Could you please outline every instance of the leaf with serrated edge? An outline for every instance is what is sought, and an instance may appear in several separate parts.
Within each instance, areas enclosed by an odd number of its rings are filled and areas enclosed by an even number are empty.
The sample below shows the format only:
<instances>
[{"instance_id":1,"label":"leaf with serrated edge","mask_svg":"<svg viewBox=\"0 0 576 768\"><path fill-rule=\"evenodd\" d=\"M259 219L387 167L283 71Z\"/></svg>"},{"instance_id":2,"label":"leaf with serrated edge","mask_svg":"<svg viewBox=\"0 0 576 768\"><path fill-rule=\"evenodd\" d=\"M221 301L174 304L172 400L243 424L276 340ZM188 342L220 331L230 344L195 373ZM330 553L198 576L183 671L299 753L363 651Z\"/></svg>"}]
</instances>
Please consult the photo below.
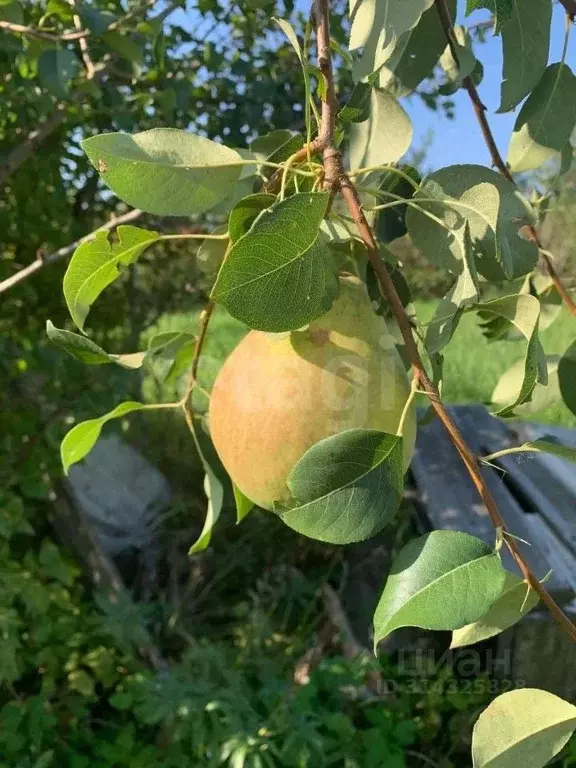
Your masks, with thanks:
<instances>
[{"instance_id":1,"label":"leaf with serrated edge","mask_svg":"<svg viewBox=\"0 0 576 768\"><path fill-rule=\"evenodd\" d=\"M200 213L211 208L227 196L239 178L241 170L241 157L236 151L203 137L177 129L159 128L132 135L117 133L101 134L82 141L82 147L104 181L120 199L149 213L160 215L183 216Z\"/></svg>"},{"instance_id":2,"label":"leaf with serrated edge","mask_svg":"<svg viewBox=\"0 0 576 768\"><path fill-rule=\"evenodd\" d=\"M472 744L473 768L543 768L568 742L576 726L576 707L547 691L531 688L525 688L506 692L498 697L482 712L474 727Z\"/></svg>"},{"instance_id":3,"label":"leaf with serrated edge","mask_svg":"<svg viewBox=\"0 0 576 768\"><path fill-rule=\"evenodd\" d=\"M568 348L563 355L558 366L558 372L559 386L562 398L566 406L572 413L576 415L576 339Z\"/></svg>"},{"instance_id":4,"label":"leaf with serrated edge","mask_svg":"<svg viewBox=\"0 0 576 768\"><path fill-rule=\"evenodd\" d=\"M442 221L443 226L411 205L407 215L407 226L414 243L433 264L458 274L461 270L459 263L463 257L464 238L456 238L453 232L462 226L463 220L468 220L476 265L478 272L489 280L499 281L520 276L533 270L539 253L536 244L520 237L519 231L523 225L536 223L534 213L528 202L513 184L491 169L476 165L457 165L441 169L426 177L413 201Z\"/></svg>"},{"instance_id":5,"label":"leaf with serrated edge","mask_svg":"<svg viewBox=\"0 0 576 768\"><path fill-rule=\"evenodd\" d=\"M508 418L514 415L516 406L529 402L536 384L547 384L548 380L546 359L538 334L538 326L540 310L540 305L538 299L532 295L522 294L517 294L485 302L477 306L477 310L483 317L493 315L499 316L510 322L524 337L528 343L524 365L524 375L516 396L511 402L499 408L494 414L503 418Z\"/></svg>"},{"instance_id":6,"label":"leaf with serrated edge","mask_svg":"<svg viewBox=\"0 0 576 768\"><path fill-rule=\"evenodd\" d=\"M576 78L569 67L564 64L553 64L547 68L544 74L522 107L515 124L508 151L508 162L513 172L522 172L537 169L546 162L561 156L568 142L576 124Z\"/></svg>"},{"instance_id":7,"label":"leaf with serrated edge","mask_svg":"<svg viewBox=\"0 0 576 768\"><path fill-rule=\"evenodd\" d=\"M511 111L532 91L545 71L549 55L552 6L550 0L512 0L515 11L509 23L505 25L502 31L503 51L503 77L499 113Z\"/></svg>"},{"instance_id":8,"label":"leaf with serrated edge","mask_svg":"<svg viewBox=\"0 0 576 768\"><path fill-rule=\"evenodd\" d=\"M410 119L405 111L391 94L374 88L371 95L369 118L365 122L352 124L350 131L350 170L356 170L362 167L385 165L398 161L409 149L412 141L413 129Z\"/></svg>"},{"instance_id":9,"label":"leaf with serrated edge","mask_svg":"<svg viewBox=\"0 0 576 768\"><path fill-rule=\"evenodd\" d=\"M233 492L236 505L237 519L237 523L239 523L251 512L255 505L249 498L245 496L239 488L233 483Z\"/></svg>"},{"instance_id":10,"label":"leaf with serrated edge","mask_svg":"<svg viewBox=\"0 0 576 768\"><path fill-rule=\"evenodd\" d=\"M407 626L413 626L431 630L454 630L471 623L486 614L499 597L504 585L505 573L498 554L482 541L465 533L454 531L434 531L411 541L403 548L395 559L374 616L374 646L396 629Z\"/></svg>"},{"instance_id":11,"label":"leaf with serrated edge","mask_svg":"<svg viewBox=\"0 0 576 768\"><path fill-rule=\"evenodd\" d=\"M97 365L115 363L125 368L134 369L141 367L146 353L142 352L119 354L112 354L108 353L88 338L67 330L56 328L48 319L46 330L50 340L73 357L86 364Z\"/></svg>"},{"instance_id":12,"label":"leaf with serrated edge","mask_svg":"<svg viewBox=\"0 0 576 768\"><path fill-rule=\"evenodd\" d=\"M232 316L255 329L272 332L290 331L299 328L328 311L338 291L338 281L328 246L318 240L319 228L325 213L329 197L326 193L303 193L294 195L267 208L257 217L249 231L234 244L221 268L212 291L212 299L226 308Z\"/></svg>"},{"instance_id":13,"label":"leaf with serrated edge","mask_svg":"<svg viewBox=\"0 0 576 768\"><path fill-rule=\"evenodd\" d=\"M349 45L349 51L363 49L362 55L353 68L354 80L359 81L377 71L392 55L401 36L416 26L424 12L432 5L434 0L377 0L349 0L349 10L351 22Z\"/></svg>"},{"instance_id":14,"label":"leaf with serrated edge","mask_svg":"<svg viewBox=\"0 0 576 768\"><path fill-rule=\"evenodd\" d=\"M457 648L481 642L502 632L515 624L535 607L539 601L538 594L528 586L526 582L513 573L507 571L502 594L487 613L477 621L453 631L450 648Z\"/></svg>"},{"instance_id":15,"label":"leaf with serrated edge","mask_svg":"<svg viewBox=\"0 0 576 768\"><path fill-rule=\"evenodd\" d=\"M376 430L350 429L322 440L307 451L292 470L287 482L296 506L286 510L279 510L280 516L287 525L302 534L321 541L336 544L346 544L367 539L374 535L388 523L399 507L403 485L403 463L402 438Z\"/></svg>"},{"instance_id":16,"label":"leaf with serrated edge","mask_svg":"<svg viewBox=\"0 0 576 768\"><path fill-rule=\"evenodd\" d=\"M61 443L61 459L65 474L67 474L71 466L85 458L95 445L105 424L111 420L145 408L146 406L138 402L128 401L121 404L105 415L79 423L68 432Z\"/></svg>"},{"instance_id":17,"label":"leaf with serrated edge","mask_svg":"<svg viewBox=\"0 0 576 768\"><path fill-rule=\"evenodd\" d=\"M116 229L118 243L111 243L107 232L97 233L94 239L79 245L72 257L66 271L63 282L63 292L71 317L81 331L91 306L105 288L120 276L119 265L127 266L136 261L143 251L159 237L158 233L123 224Z\"/></svg>"}]
</instances>

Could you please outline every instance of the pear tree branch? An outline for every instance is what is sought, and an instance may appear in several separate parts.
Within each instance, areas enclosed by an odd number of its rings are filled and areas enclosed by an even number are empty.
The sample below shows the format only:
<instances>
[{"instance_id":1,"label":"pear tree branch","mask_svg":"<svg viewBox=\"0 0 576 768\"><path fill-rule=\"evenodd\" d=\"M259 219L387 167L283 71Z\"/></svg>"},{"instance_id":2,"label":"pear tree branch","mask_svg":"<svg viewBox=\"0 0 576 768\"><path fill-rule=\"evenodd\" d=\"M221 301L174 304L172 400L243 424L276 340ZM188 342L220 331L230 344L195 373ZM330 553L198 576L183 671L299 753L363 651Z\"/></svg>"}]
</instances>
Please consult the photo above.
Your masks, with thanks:
<instances>
[{"instance_id":1,"label":"pear tree branch","mask_svg":"<svg viewBox=\"0 0 576 768\"><path fill-rule=\"evenodd\" d=\"M471 76L467 76L463 81L463 85L469 96L478 122L491 157L493 165L508 181L517 186L513 177L497 146L495 139L486 115L486 108L482 102L475 84ZM558 274L549 255L544 251L540 237L534 225L529 225L528 229L531 239L537 246L547 271L557 290L562 300L571 313L576 316L576 304ZM449 9L446 0L435 0L437 11L454 60L458 62L457 50L453 24ZM576 0L561 0L568 14L573 18L576 13Z\"/></svg>"},{"instance_id":2,"label":"pear tree branch","mask_svg":"<svg viewBox=\"0 0 576 768\"><path fill-rule=\"evenodd\" d=\"M384 261L380 257L378 245L364 214L357 189L344 171L342 157L334 142L334 127L337 105L334 88L334 79L330 43L329 18L329 0L315 0L314 9L316 25L318 56L318 65L326 80L326 95L322 102L321 142L324 158L326 188L332 192L340 191L346 203L368 253L368 257L398 325L415 375L458 451L490 515L499 539L504 541L525 579L547 607L561 628L576 642L576 627L540 582L524 559L515 540L508 532L504 521L488 486L481 472L478 458L467 444L440 398L438 391L430 379L420 356L410 320L404 309Z\"/></svg>"}]
</instances>

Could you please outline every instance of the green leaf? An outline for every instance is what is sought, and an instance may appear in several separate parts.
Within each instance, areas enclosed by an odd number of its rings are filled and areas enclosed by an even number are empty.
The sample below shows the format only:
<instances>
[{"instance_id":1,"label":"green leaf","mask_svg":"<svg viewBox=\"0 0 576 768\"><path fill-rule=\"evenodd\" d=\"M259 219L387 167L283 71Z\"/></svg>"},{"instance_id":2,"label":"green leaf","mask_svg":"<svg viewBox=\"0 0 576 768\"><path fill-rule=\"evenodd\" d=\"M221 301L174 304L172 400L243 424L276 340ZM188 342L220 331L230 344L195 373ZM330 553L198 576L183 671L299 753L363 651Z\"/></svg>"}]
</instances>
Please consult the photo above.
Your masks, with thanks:
<instances>
[{"instance_id":1,"label":"green leaf","mask_svg":"<svg viewBox=\"0 0 576 768\"><path fill-rule=\"evenodd\" d=\"M394 562L374 616L374 638L375 646L397 628L411 626L432 630L454 630L471 623L485 615L499 597L504 585L505 573L498 554L482 541L465 533L454 531L434 531L409 542L400 552Z\"/></svg>"},{"instance_id":2,"label":"green leaf","mask_svg":"<svg viewBox=\"0 0 576 768\"><path fill-rule=\"evenodd\" d=\"M511 323L524 337L528 343L524 366L523 376L516 395L508 404L502 406L494 413L502 418L508 418L514 415L516 407L530 401L536 384L548 384L546 359L538 335L538 326L540 310L540 304L536 297L525 294L517 294L489 301L478 305L477 310L483 318L493 315L503 318Z\"/></svg>"},{"instance_id":3,"label":"green leaf","mask_svg":"<svg viewBox=\"0 0 576 768\"><path fill-rule=\"evenodd\" d=\"M448 345L456 329L464 309L476 303L479 298L478 278L477 278L475 262L472 256L473 248L470 237L469 226L466 222L462 236L465 240L462 250L463 255L462 264L462 270L453 286L448 293L440 302L433 317L428 326L425 343L428 354L432 355L439 352Z\"/></svg>"},{"instance_id":4,"label":"green leaf","mask_svg":"<svg viewBox=\"0 0 576 768\"><path fill-rule=\"evenodd\" d=\"M536 440L527 442L519 446L505 450L507 454L530 452L544 453L556 456L567 461L576 462L576 448L565 446L550 439L541 438Z\"/></svg>"},{"instance_id":5,"label":"green leaf","mask_svg":"<svg viewBox=\"0 0 576 768\"><path fill-rule=\"evenodd\" d=\"M196 419L193 423L192 433L199 456L205 472L204 489L207 499L207 509L205 521L201 533L189 550L189 555L196 554L205 550L210 544L213 529L221 514L224 498L224 486L220 477L219 466L211 440L202 429Z\"/></svg>"},{"instance_id":6,"label":"green leaf","mask_svg":"<svg viewBox=\"0 0 576 768\"><path fill-rule=\"evenodd\" d=\"M81 244L74 253L66 271L63 282L64 295L71 317L81 331L91 306L105 288L120 276L120 266L127 266L135 262L146 248L159 237L158 233L127 225L121 225L116 229L118 243L110 243L108 232L98 232L93 240Z\"/></svg>"},{"instance_id":7,"label":"green leaf","mask_svg":"<svg viewBox=\"0 0 576 768\"><path fill-rule=\"evenodd\" d=\"M111 420L145 408L146 406L138 402L128 401L121 404L105 415L79 423L68 432L61 443L61 459L65 474L67 474L71 466L85 458L95 445L105 424Z\"/></svg>"},{"instance_id":8,"label":"green leaf","mask_svg":"<svg viewBox=\"0 0 576 768\"><path fill-rule=\"evenodd\" d=\"M229 245L229 240L225 239L206 239L201 242L196 255L198 266L203 273L208 276L214 278L219 270ZM229 230L225 224L213 230L212 234L224 234Z\"/></svg>"},{"instance_id":9,"label":"green leaf","mask_svg":"<svg viewBox=\"0 0 576 768\"><path fill-rule=\"evenodd\" d=\"M474 768L543 768L568 742L576 726L576 707L547 691L530 688L507 691L495 699L482 713L475 724L473 732L472 751Z\"/></svg>"},{"instance_id":10,"label":"green leaf","mask_svg":"<svg viewBox=\"0 0 576 768\"><path fill-rule=\"evenodd\" d=\"M320 441L306 452L290 473L287 483L293 497L295 506L287 510L278 510L282 520L291 528L314 539L335 544L346 544L367 539L379 532L397 512L401 500L403 485L403 461L402 438L376 430L351 429Z\"/></svg>"},{"instance_id":11,"label":"green leaf","mask_svg":"<svg viewBox=\"0 0 576 768\"><path fill-rule=\"evenodd\" d=\"M381 243L388 243L403 236L407 233L406 216L408 209L408 204L401 204L379 211L377 221L377 235ZM416 189L411 183L396 172L388 170L380 178L379 189L382 193L388 193L409 200L414 196ZM401 165L397 167L418 184L421 184L421 177L417 169L408 165ZM382 199L386 200L386 195L384 194Z\"/></svg>"},{"instance_id":12,"label":"green leaf","mask_svg":"<svg viewBox=\"0 0 576 768\"><path fill-rule=\"evenodd\" d=\"M118 17L112 13L100 10L86 3L76 4L76 8L84 26L97 36L101 35Z\"/></svg>"},{"instance_id":13,"label":"green leaf","mask_svg":"<svg viewBox=\"0 0 576 768\"><path fill-rule=\"evenodd\" d=\"M105 32L101 35L101 39L111 48L118 53L127 61L131 63L135 74L140 75L144 61L144 48L130 36L116 31Z\"/></svg>"},{"instance_id":14,"label":"green leaf","mask_svg":"<svg viewBox=\"0 0 576 768\"><path fill-rule=\"evenodd\" d=\"M95 682L93 677L87 672L81 669L76 669L68 674L68 683L70 690L75 691L86 697L92 697L95 692Z\"/></svg>"},{"instance_id":15,"label":"green leaf","mask_svg":"<svg viewBox=\"0 0 576 768\"><path fill-rule=\"evenodd\" d=\"M24 17L21 5L17 2L9 2L0 3L0 21L6 21L13 24L23 24L24 20Z\"/></svg>"},{"instance_id":16,"label":"green leaf","mask_svg":"<svg viewBox=\"0 0 576 768\"><path fill-rule=\"evenodd\" d=\"M417 26L405 33L400 39L392 55L380 71L379 78L380 87L385 88L398 97L404 96L414 91L425 78L432 73L446 47L446 36L436 6L432 5L429 9L424 12ZM456 0L448 0L448 6L451 18L455 18L456 12Z\"/></svg>"},{"instance_id":17,"label":"green leaf","mask_svg":"<svg viewBox=\"0 0 576 768\"><path fill-rule=\"evenodd\" d=\"M257 193L245 197L236 204L230 213L228 224L228 229L230 240L234 243L241 237L246 234L256 219L262 211L268 208L276 202L276 196L265 193Z\"/></svg>"},{"instance_id":18,"label":"green leaf","mask_svg":"<svg viewBox=\"0 0 576 768\"><path fill-rule=\"evenodd\" d=\"M458 274L462 271L461 262L466 257L474 256L478 273L490 280L499 281L516 277L531 272L536 263L538 252L536 244L520 237L518 233L523 225L536 223L533 209L515 186L493 170L478 165L458 165L444 168L427 176L413 200L432 217L411 206L407 216L407 226L414 243L434 265ZM464 220L469 224L471 241L464 238ZM464 252L471 242L473 249L472 254Z\"/></svg>"},{"instance_id":19,"label":"green leaf","mask_svg":"<svg viewBox=\"0 0 576 768\"><path fill-rule=\"evenodd\" d=\"M351 23L349 45L350 52L362 49L362 54L353 69L354 78L357 82L377 71L390 58L402 36L417 25L423 13L432 5L434 0L378 0L350 0L349 5Z\"/></svg>"},{"instance_id":20,"label":"green leaf","mask_svg":"<svg viewBox=\"0 0 576 768\"><path fill-rule=\"evenodd\" d=\"M355 85L346 105L339 112L338 117L341 123L361 123L369 119L370 115L370 108L372 89L372 85L368 83L360 82Z\"/></svg>"},{"instance_id":21,"label":"green leaf","mask_svg":"<svg viewBox=\"0 0 576 768\"><path fill-rule=\"evenodd\" d=\"M239 523L251 512L255 505L250 499L247 498L237 486L233 483L233 491L236 505L237 519L237 523Z\"/></svg>"},{"instance_id":22,"label":"green leaf","mask_svg":"<svg viewBox=\"0 0 576 768\"><path fill-rule=\"evenodd\" d=\"M295 133L287 129L277 129L254 139L250 144L250 150L258 158L262 160L269 159L270 155L283 146L295 138Z\"/></svg>"},{"instance_id":23,"label":"green leaf","mask_svg":"<svg viewBox=\"0 0 576 768\"><path fill-rule=\"evenodd\" d=\"M410 147L413 135L413 129L410 119L405 111L391 94L378 89L373 89L371 94L370 115L369 119L361 123L352 124L350 130L350 170L356 170L362 167L375 166L393 163L400 159Z\"/></svg>"},{"instance_id":24,"label":"green leaf","mask_svg":"<svg viewBox=\"0 0 576 768\"><path fill-rule=\"evenodd\" d=\"M453 56L451 45L446 45L439 62L446 75L448 82L460 86L463 79L472 75L478 63L471 48L471 41L469 35L464 27L458 26L454 27L455 45L456 58Z\"/></svg>"},{"instance_id":25,"label":"green leaf","mask_svg":"<svg viewBox=\"0 0 576 768\"><path fill-rule=\"evenodd\" d=\"M475 622L453 631L450 648L457 648L477 643L499 634L516 623L533 609L539 601L538 594L523 580L512 572L506 572L504 586L501 595L487 613Z\"/></svg>"},{"instance_id":26,"label":"green leaf","mask_svg":"<svg viewBox=\"0 0 576 768\"><path fill-rule=\"evenodd\" d=\"M563 355L559 363L558 370L559 387L562 398L566 406L572 413L576 415L576 340L571 344Z\"/></svg>"},{"instance_id":27,"label":"green leaf","mask_svg":"<svg viewBox=\"0 0 576 768\"><path fill-rule=\"evenodd\" d=\"M148 350L144 358L144 364L152 373L159 383L176 380L186 369L192 361L196 338L191 332L163 332L156 335L150 340Z\"/></svg>"},{"instance_id":28,"label":"green leaf","mask_svg":"<svg viewBox=\"0 0 576 768\"><path fill-rule=\"evenodd\" d=\"M307 193L294 195L273 205L258 216L248 233L235 242L222 266L212 292L213 300L225 306L232 316L253 328L273 332L287 331L299 328L328 311L338 291L338 283L328 246L318 240L319 227L326 211L329 196L325 193Z\"/></svg>"},{"instance_id":29,"label":"green leaf","mask_svg":"<svg viewBox=\"0 0 576 768\"><path fill-rule=\"evenodd\" d=\"M101 134L83 141L82 145L91 162L114 193L128 204L158 215L184 216L200 213L207 210L226 197L240 176L240 155L235 151L198 135L175 129L159 128L132 135L117 133Z\"/></svg>"},{"instance_id":30,"label":"green leaf","mask_svg":"<svg viewBox=\"0 0 576 768\"><path fill-rule=\"evenodd\" d=\"M46 328L47 334L50 340L73 357L86 364L95 365L114 363L129 369L141 368L144 358L144 353L137 353L118 355L110 354L86 337L66 330L57 328L48 319Z\"/></svg>"},{"instance_id":31,"label":"green leaf","mask_svg":"<svg viewBox=\"0 0 576 768\"><path fill-rule=\"evenodd\" d=\"M503 77L501 93L501 102L498 112L502 113L513 110L535 87L546 69L549 54L552 7L550 0L512 0L514 7L514 13L509 23L505 25L502 31L503 55Z\"/></svg>"},{"instance_id":32,"label":"green leaf","mask_svg":"<svg viewBox=\"0 0 576 768\"><path fill-rule=\"evenodd\" d=\"M58 98L65 98L68 94L71 81L77 74L79 66L78 60L72 51L64 49L50 49L42 52L38 60L38 75L42 87L51 92Z\"/></svg>"},{"instance_id":33,"label":"green leaf","mask_svg":"<svg viewBox=\"0 0 576 768\"><path fill-rule=\"evenodd\" d=\"M466 15L467 15L480 8L485 8L491 11L495 20L495 34L499 34L504 26L509 22L513 15L514 11L513 0L467 0Z\"/></svg>"},{"instance_id":34,"label":"green leaf","mask_svg":"<svg viewBox=\"0 0 576 768\"><path fill-rule=\"evenodd\" d=\"M520 418L527 418L544 410L558 401L560 397L558 378L558 368L560 360L560 356L547 356L546 360L548 384L537 383L528 402L521 405L517 405L514 409L515 414ZM525 374L525 359L520 359L513 364L500 378L492 394L491 400L492 404L502 408L509 403L517 400Z\"/></svg>"},{"instance_id":35,"label":"green leaf","mask_svg":"<svg viewBox=\"0 0 576 768\"><path fill-rule=\"evenodd\" d=\"M292 26L285 20L277 18L272 19L285 34L294 50L300 62L302 68L305 96L305 124L309 136L311 129L311 112L310 101L311 97L310 78L308 63L305 59L296 34Z\"/></svg>"},{"instance_id":36,"label":"green leaf","mask_svg":"<svg viewBox=\"0 0 576 768\"><path fill-rule=\"evenodd\" d=\"M508 151L508 162L512 171L523 172L538 168L546 162L561 156L568 142L576 124L576 78L567 65L558 63L549 66L521 109L515 124Z\"/></svg>"}]
</instances>

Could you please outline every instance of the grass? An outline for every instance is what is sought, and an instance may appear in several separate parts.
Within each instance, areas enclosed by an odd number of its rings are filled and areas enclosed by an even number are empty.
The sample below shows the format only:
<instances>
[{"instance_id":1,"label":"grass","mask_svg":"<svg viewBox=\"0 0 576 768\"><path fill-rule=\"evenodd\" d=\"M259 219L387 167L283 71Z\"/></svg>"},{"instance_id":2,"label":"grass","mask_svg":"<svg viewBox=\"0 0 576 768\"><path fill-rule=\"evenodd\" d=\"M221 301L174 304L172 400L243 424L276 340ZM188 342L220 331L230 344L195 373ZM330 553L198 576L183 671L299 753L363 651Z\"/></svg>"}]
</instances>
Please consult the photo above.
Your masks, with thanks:
<instances>
[{"instance_id":1,"label":"grass","mask_svg":"<svg viewBox=\"0 0 576 768\"><path fill-rule=\"evenodd\" d=\"M455 403L481 402L489 404L493 390L502 374L524 355L525 343L504 341L488 343L477 323L476 315L472 313L463 316L456 333L445 355L445 379L443 396L446 402ZM222 362L246 332L246 328L221 308L217 308L212 319L206 342L200 374L200 380L203 387L209 389ZM553 324L541 333L541 339L547 355L562 355L574 336L573 318L564 309ZM530 420L576 428L576 418L559 400L541 412L528 416ZM198 313L165 315L153 329L152 334L160 331L189 330L197 327ZM421 323L427 323L433 315L437 301L416 301L416 310ZM205 401L196 403L199 408L205 407Z\"/></svg>"}]
</instances>

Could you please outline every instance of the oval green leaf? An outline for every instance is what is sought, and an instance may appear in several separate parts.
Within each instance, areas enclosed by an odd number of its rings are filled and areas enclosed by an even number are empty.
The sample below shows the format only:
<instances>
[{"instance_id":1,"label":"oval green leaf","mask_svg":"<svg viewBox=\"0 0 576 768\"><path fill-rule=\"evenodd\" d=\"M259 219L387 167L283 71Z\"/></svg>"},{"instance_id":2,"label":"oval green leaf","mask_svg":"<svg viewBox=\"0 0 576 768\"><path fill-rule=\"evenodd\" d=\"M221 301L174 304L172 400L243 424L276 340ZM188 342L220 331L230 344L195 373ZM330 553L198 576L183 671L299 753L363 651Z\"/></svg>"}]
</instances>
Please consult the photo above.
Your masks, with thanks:
<instances>
[{"instance_id":1,"label":"oval green leaf","mask_svg":"<svg viewBox=\"0 0 576 768\"><path fill-rule=\"evenodd\" d=\"M325 193L308 193L295 195L268 208L257 217L248 233L235 242L221 268L212 291L212 299L221 304L237 319L254 329L272 332L279 332L298 329L328 311L338 291L338 283L334 265L328 247L318 239L320 225L325 214L329 196Z\"/></svg>"},{"instance_id":2,"label":"oval green leaf","mask_svg":"<svg viewBox=\"0 0 576 768\"><path fill-rule=\"evenodd\" d=\"M538 594L523 580L512 572L507 572L503 589L501 595L486 615L475 622L453 631L450 648L457 648L480 642L496 635L511 627L532 610L539 601Z\"/></svg>"},{"instance_id":3,"label":"oval green leaf","mask_svg":"<svg viewBox=\"0 0 576 768\"><path fill-rule=\"evenodd\" d=\"M496 698L482 713L474 726L472 746L473 768L543 768L567 743L576 727L576 707L549 692L543 690L526 688L507 692Z\"/></svg>"},{"instance_id":4,"label":"oval green leaf","mask_svg":"<svg viewBox=\"0 0 576 768\"><path fill-rule=\"evenodd\" d=\"M561 358L558 367L558 374L559 386L563 401L572 413L576 415L576 339L568 348Z\"/></svg>"},{"instance_id":5,"label":"oval green leaf","mask_svg":"<svg viewBox=\"0 0 576 768\"><path fill-rule=\"evenodd\" d=\"M376 430L352 429L324 439L308 450L292 470L287 482L296 506L288 510L280 510L280 516L289 527L311 538L334 544L346 544L367 539L379 532L390 520L398 510L403 488L403 461L402 438Z\"/></svg>"},{"instance_id":6,"label":"oval green leaf","mask_svg":"<svg viewBox=\"0 0 576 768\"><path fill-rule=\"evenodd\" d=\"M245 197L234 206L230 213L228 225L228 229L230 240L234 243L241 237L247 233L257 217L267 208L271 206L277 201L274 195L266 193L257 193Z\"/></svg>"},{"instance_id":7,"label":"oval green leaf","mask_svg":"<svg viewBox=\"0 0 576 768\"><path fill-rule=\"evenodd\" d=\"M370 110L368 119L361 123L353 123L350 128L350 164L351 170L356 170L362 167L377 166L396 162L407 152L411 145L413 134L413 128L409 116L392 95L379 89L372 89L370 104Z\"/></svg>"},{"instance_id":8,"label":"oval green leaf","mask_svg":"<svg viewBox=\"0 0 576 768\"><path fill-rule=\"evenodd\" d=\"M549 66L520 111L514 127L508 153L508 162L512 171L522 172L536 169L546 162L555 158L559 158L569 141L576 124L576 78L567 65L559 63Z\"/></svg>"},{"instance_id":9,"label":"oval green leaf","mask_svg":"<svg viewBox=\"0 0 576 768\"><path fill-rule=\"evenodd\" d=\"M93 240L81 244L74 253L66 271L63 282L63 292L71 316L79 329L83 330L85 320L93 303L105 288L120 276L119 266L127 266L134 262L151 243L158 239L159 233L128 225L121 225L116 230L118 243L110 243L108 232L98 232Z\"/></svg>"},{"instance_id":10,"label":"oval green leaf","mask_svg":"<svg viewBox=\"0 0 576 768\"><path fill-rule=\"evenodd\" d=\"M119 405L108 413L100 417L82 422L73 427L66 435L61 444L61 460L66 475L72 465L82 460L92 449L96 443L103 427L110 420L121 417L135 411L141 410L147 406L138 402L128 401Z\"/></svg>"},{"instance_id":11,"label":"oval green leaf","mask_svg":"<svg viewBox=\"0 0 576 768\"><path fill-rule=\"evenodd\" d=\"M200 213L207 210L226 197L239 178L241 169L241 157L236 151L203 137L181 130L162 128L131 135L118 133L102 134L82 141L83 149L105 182L120 199L147 212L159 215L185 216Z\"/></svg>"},{"instance_id":12,"label":"oval green leaf","mask_svg":"<svg viewBox=\"0 0 576 768\"><path fill-rule=\"evenodd\" d=\"M482 541L465 533L454 531L434 531L409 542L400 552L394 562L374 616L374 638L375 646L397 628L411 626L432 630L454 630L471 623L486 614L501 594L505 579L505 572L498 554Z\"/></svg>"}]
</instances>

